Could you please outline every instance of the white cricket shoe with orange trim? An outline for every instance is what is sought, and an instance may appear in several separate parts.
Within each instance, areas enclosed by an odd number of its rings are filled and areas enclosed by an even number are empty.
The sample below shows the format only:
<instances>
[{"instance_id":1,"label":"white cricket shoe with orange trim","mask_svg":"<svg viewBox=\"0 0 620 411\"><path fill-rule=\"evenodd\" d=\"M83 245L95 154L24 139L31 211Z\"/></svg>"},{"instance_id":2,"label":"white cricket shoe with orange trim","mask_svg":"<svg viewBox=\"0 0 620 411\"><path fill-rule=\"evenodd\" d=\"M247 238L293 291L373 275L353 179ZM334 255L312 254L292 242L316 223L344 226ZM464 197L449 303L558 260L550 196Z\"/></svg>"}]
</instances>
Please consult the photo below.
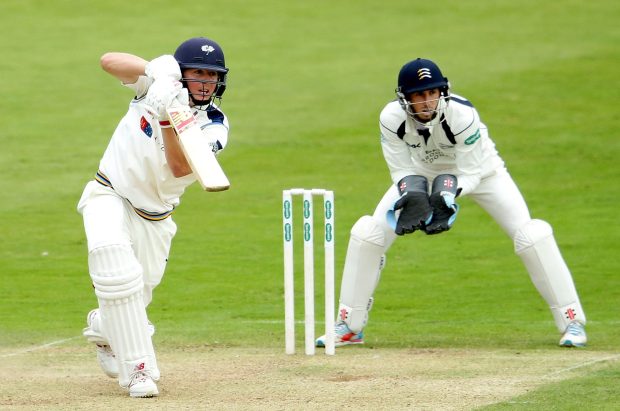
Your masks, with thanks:
<instances>
[{"instance_id":1,"label":"white cricket shoe with orange trim","mask_svg":"<svg viewBox=\"0 0 620 411\"><path fill-rule=\"evenodd\" d=\"M338 347L342 346L349 345L363 344L363 331L358 332L360 333L355 333L350 330L346 323L342 322L338 322L335 326L335 346ZM322 335L321 337L317 338L316 343L316 347L325 347L325 342L326 336Z\"/></svg>"}]
</instances>

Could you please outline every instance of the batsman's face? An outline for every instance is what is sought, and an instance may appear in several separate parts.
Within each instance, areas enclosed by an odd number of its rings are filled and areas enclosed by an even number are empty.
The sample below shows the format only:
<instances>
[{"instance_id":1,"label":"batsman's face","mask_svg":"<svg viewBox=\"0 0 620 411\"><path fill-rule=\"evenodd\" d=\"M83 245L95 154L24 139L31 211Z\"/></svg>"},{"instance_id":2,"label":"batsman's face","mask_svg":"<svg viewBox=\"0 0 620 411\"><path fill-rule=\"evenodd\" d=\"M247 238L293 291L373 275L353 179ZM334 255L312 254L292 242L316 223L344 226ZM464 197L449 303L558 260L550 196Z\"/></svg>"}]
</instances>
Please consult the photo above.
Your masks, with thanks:
<instances>
[{"instance_id":1,"label":"batsman's face","mask_svg":"<svg viewBox=\"0 0 620 411\"><path fill-rule=\"evenodd\" d=\"M427 90L412 93L409 97L413 111L418 119L423 122L429 121L432 119L436 112L441 94L439 88Z\"/></svg>"},{"instance_id":2,"label":"batsman's face","mask_svg":"<svg viewBox=\"0 0 620 411\"><path fill-rule=\"evenodd\" d=\"M214 92L216 88L218 80L218 72L198 68L196 69L188 69L184 71L183 76L184 80L186 80L189 93L197 100L203 100L207 101Z\"/></svg>"}]
</instances>

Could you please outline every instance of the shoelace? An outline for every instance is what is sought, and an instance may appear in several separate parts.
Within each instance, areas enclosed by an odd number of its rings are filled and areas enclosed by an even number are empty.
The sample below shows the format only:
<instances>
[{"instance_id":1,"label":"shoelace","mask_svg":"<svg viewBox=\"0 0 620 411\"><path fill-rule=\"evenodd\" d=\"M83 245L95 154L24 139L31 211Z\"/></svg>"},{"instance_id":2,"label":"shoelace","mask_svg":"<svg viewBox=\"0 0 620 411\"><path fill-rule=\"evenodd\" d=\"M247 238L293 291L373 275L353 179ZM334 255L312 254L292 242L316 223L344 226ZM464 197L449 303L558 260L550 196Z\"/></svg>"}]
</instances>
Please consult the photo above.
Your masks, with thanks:
<instances>
[{"instance_id":1,"label":"shoelace","mask_svg":"<svg viewBox=\"0 0 620 411\"><path fill-rule=\"evenodd\" d=\"M567 332L568 334L576 336L583 335L583 328L580 324L576 323L570 323L567 328Z\"/></svg>"},{"instance_id":2,"label":"shoelace","mask_svg":"<svg viewBox=\"0 0 620 411\"><path fill-rule=\"evenodd\" d=\"M130 381L129 386L131 386L137 383L146 381L147 378L150 378L148 374L144 371L140 370L142 371L137 371L131 374L130 377Z\"/></svg>"},{"instance_id":3,"label":"shoelace","mask_svg":"<svg viewBox=\"0 0 620 411\"><path fill-rule=\"evenodd\" d=\"M339 323L341 324L337 324L335 332L336 335L340 335L340 336L351 333L351 332L346 323Z\"/></svg>"}]
</instances>

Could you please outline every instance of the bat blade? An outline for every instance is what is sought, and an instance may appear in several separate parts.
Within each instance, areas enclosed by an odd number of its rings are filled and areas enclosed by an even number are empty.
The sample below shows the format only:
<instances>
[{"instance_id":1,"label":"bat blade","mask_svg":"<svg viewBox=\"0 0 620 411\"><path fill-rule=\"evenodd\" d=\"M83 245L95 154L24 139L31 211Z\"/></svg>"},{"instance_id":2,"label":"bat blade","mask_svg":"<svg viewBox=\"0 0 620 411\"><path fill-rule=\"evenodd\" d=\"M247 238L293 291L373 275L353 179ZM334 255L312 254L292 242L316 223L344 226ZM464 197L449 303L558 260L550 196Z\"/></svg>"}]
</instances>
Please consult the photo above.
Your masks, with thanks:
<instances>
[{"instance_id":1,"label":"bat blade","mask_svg":"<svg viewBox=\"0 0 620 411\"><path fill-rule=\"evenodd\" d=\"M179 138L180 144L186 158L203 189L212 192L228 190L230 183L218 162L207 139L202 132L194 117L191 109L187 106L175 106L167 109L167 113L171 123Z\"/></svg>"}]
</instances>

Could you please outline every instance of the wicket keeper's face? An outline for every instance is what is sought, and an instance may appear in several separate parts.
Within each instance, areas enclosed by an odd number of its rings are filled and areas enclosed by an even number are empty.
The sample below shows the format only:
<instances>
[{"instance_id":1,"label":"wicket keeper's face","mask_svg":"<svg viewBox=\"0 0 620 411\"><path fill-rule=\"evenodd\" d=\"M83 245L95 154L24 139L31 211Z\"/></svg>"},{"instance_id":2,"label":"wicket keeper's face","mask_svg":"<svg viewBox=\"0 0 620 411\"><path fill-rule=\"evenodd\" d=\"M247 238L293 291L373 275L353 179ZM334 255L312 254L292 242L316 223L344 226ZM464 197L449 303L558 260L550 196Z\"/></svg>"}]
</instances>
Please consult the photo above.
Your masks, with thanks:
<instances>
[{"instance_id":1,"label":"wicket keeper's face","mask_svg":"<svg viewBox=\"0 0 620 411\"><path fill-rule=\"evenodd\" d=\"M441 94L439 88L435 88L433 89L414 92L409 96L409 99L412 104L413 111L418 119L423 122L430 121L434 116L436 112Z\"/></svg>"},{"instance_id":2,"label":"wicket keeper's face","mask_svg":"<svg viewBox=\"0 0 620 411\"><path fill-rule=\"evenodd\" d=\"M188 69L184 70L183 75L184 80L186 80L189 94L197 101L205 101L206 104L216 88L218 80L218 73L214 71L198 68Z\"/></svg>"}]
</instances>

